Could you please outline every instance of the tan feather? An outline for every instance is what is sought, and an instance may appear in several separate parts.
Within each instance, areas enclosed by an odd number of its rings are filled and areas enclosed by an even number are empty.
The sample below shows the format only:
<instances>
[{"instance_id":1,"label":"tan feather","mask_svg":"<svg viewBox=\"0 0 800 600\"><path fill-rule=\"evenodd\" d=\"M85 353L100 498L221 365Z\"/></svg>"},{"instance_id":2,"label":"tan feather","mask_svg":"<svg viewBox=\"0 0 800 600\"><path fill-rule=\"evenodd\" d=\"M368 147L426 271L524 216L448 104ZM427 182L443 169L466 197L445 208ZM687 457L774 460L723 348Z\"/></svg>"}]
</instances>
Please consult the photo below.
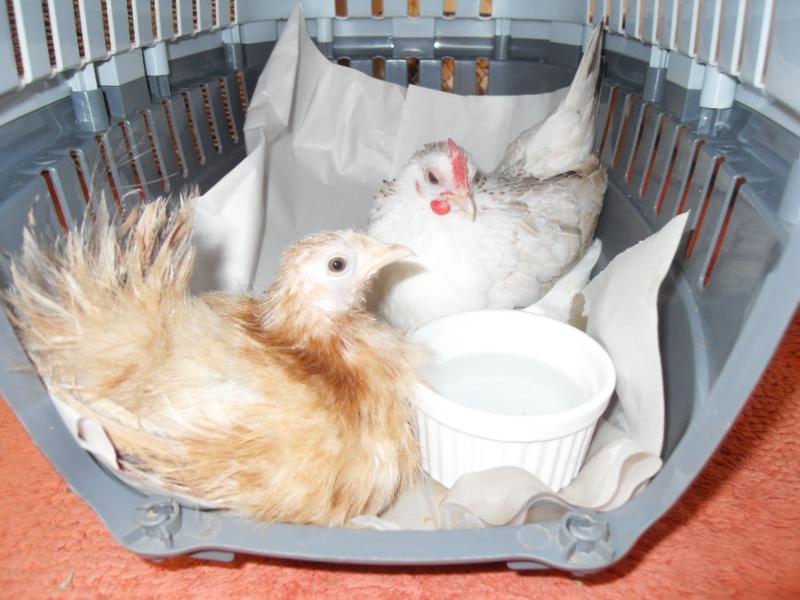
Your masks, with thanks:
<instances>
[{"instance_id":1,"label":"tan feather","mask_svg":"<svg viewBox=\"0 0 800 600\"><path fill-rule=\"evenodd\" d=\"M22 255L11 263L13 287L4 299L20 338L53 396L103 425L118 453L119 466L132 478L157 482L173 492L193 496L261 520L340 525L356 514L377 514L417 477L419 453L412 425L411 397L421 355L401 335L361 310L363 290L371 272L353 277L353 289L338 290L348 310L331 310L324 276L317 280L311 268L331 250L352 252L358 261L391 247L352 232L321 234L300 242L288 251L275 281L265 296L212 294L195 299L187 294L193 259L191 240L193 199L187 197L172 213L163 199L144 206L134 220L115 226L102 204L95 217L52 248L37 239L32 227L26 230Z\"/></svg>"}]
</instances>

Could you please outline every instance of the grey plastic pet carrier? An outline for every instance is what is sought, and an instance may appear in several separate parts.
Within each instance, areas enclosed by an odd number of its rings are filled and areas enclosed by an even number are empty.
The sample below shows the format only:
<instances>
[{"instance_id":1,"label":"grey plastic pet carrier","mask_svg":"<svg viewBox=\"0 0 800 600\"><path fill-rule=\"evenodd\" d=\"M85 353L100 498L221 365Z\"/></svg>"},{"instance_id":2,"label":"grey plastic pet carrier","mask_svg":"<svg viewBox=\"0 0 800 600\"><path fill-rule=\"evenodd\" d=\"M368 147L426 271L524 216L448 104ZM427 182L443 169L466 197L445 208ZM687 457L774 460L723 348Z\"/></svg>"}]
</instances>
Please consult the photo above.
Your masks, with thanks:
<instances>
[{"instance_id":1,"label":"grey plastic pet carrier","mask_svg":"<svg viewBox=\"0 0 800 600\"><path fill-rule=\"evenodd\" d=\"M689 486L729 429L769 360L800 300L800 43L800 4L791 0L562 0L555 2L495 0L305 0L305 11L311 35L327 57L391 82L419 84L464 94L545 93L569 84L591 25L607 19L596 145L611 178L598 231L607 259L653 232L677 213L691 209L690 225L660 297L660 334L665 376L667 425L663 468L644 490L620 508L606 514L576 509L551 522L474 530L384 532L277 524L266 527L220 513L181 508L169 498L144 498L104 470L71 439L36 375L18 367L28 362L4 316L0 319L1 389L28 432L74 491L89 503L119 542L136 553L154 558L183 554L228 561L237 553L340 562L390 564L442 564L503 561L516 570L555 567L578 572L597 570L619 559ZM121 205L145 201L195 183L204 191L244 157L243 120L257 78L292 7L291 0L6 0L0 11L0 247L15 253L31 208L40 227L67 227L82 218L90 189L101 190Z\"/></svg>"}]
</instances>

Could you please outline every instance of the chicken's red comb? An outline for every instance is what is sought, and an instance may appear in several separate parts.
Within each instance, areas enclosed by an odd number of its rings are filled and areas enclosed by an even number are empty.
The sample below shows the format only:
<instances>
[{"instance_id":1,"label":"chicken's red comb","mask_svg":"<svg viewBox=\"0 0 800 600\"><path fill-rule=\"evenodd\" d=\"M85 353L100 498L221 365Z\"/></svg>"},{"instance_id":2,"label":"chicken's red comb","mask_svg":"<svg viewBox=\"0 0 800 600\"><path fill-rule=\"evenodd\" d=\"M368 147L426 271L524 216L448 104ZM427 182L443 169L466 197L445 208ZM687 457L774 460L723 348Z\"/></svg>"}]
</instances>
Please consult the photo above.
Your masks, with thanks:
<instances>
[{"instance_id":1,"label":"chicken's red comb","mask_svg":"<svg viewBox=\"0 0 800 600\"><path fill-rule=\"evenodd\" d=\"M449 137L447 141L450 154L450 158L453 168L453 175L456 185L462 188L468 187L467 180L468 169L467 166L467 158L462 148L458 145Z\"/></svg>"}]
</instances>

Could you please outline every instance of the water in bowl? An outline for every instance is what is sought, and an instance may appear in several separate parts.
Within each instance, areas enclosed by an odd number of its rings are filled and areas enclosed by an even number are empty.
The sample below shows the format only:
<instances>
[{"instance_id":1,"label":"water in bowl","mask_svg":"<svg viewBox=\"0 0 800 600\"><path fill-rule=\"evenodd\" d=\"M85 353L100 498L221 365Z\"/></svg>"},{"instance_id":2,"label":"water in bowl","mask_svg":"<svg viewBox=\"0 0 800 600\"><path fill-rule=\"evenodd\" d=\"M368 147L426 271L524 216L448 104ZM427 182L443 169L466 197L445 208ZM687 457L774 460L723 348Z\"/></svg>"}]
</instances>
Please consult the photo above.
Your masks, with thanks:
<instances>
[{"instance_id":1,"label":"water in bowl","mask_svg":"<svg viewBox=\"0 0 800 600\"><path fill-rule=\"evenodd\" d=\"M430 382L439 395L470 408L507 415L545 415L565 411L578 405L584 400L580 387L566 374L550 365L520 355L497 353L476 353L456 357L438 364L429 375Z\"/></svg>"}]
</instances>

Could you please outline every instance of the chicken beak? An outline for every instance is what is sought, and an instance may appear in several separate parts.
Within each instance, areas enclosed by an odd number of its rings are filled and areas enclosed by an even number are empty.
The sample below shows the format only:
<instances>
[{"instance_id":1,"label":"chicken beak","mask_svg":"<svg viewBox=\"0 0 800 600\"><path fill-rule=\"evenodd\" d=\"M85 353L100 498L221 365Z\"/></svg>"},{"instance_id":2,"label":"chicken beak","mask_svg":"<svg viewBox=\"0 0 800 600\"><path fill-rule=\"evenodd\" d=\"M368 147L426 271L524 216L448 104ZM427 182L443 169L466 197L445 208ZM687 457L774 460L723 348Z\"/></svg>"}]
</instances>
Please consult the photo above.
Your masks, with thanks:
<instances>
[{"instance_id":1,"label":"chicken beak","mask_svg":"<svg viewBox=\"0 0 800 600\"><path fill-rule=\"evenodd\" d=\"M457 193L453 195L452 202L470 215L473 222L476 220L477 209L470 187L465 187L467 188L459 189Z\"/></svg>"},{"instance_id":2,"label":"chicken beak","mask_svg":"<svg viewBox=\"0 0 800 600\"><path fill-rule=\"evenodd\" d=\"M415 253L407 247L399 244L390 244L372 240L371 243L371 257L366 266L366 276L371 276L385 266L389 264L415 255Z\"/></svg>"}]
</instances>

